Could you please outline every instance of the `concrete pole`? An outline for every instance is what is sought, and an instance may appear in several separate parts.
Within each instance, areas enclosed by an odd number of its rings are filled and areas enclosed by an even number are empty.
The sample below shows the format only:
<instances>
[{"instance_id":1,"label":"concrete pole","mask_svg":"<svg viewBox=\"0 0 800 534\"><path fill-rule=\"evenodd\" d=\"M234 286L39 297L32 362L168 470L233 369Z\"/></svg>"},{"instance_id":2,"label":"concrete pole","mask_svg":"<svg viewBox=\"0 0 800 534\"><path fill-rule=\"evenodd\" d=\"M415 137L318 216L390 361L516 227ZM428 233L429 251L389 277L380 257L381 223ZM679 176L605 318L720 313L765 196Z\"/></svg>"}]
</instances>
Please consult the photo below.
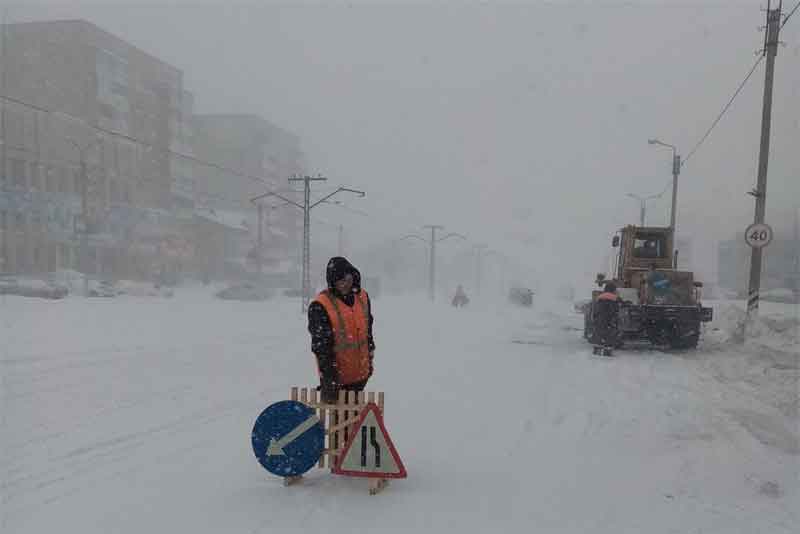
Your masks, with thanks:
<instances>
[{"instance_id":1,"label":"concrete pole","mask_svg":"<svg viewBox=\"0 0 800 534\"><path fill-rule=\"evenodd\" d=\"M646 203L644 199L641 199L640 212L640 226L643 227L645 226Z\"/></svg>"},{"instance_id":2,"label":"concrete pole","mask_svg":"<svg viewBox=\"0 0 800 534\"><path fill-rule=\"evenodd\" d=\"M311 296L310 265L310 177L304 176L304 229L303 252L303 262L302 269L303 273L302 288L303 295L302 302L302 311L306 312Z\"/></svg>"},{"instance_id":3,"label":"concrete pole","mask_svg":"<svg viewBox=\"0 0 800 534\"><path fill-rule=\"evenodd\" d=\"M88 173L85 153L81 152L80 156L81 160L81 186L81 225L80 258L81 270L83 274L83 288L84 298L89 296L89 281L88 240L88 222L89 218L88 213Z\"/></svg>"},{"instance_id":4,"label":"concrete pole","mask_svg":"<svg viewBox=\"0 0 800 534\"><path fill-rule=\"evenodd\" d=\"M779 32L781 24L781 11L780 6L776 9L767 10L767 33L765 43L765 51L767 59L763 100L761 138L758 165L758 172L757 185L754 195L756 200L754 222L762 224L765 220L767 174L769 154L773 84L775 60L779 41ZM751 255L751 263L749 283L747 316L749 323L750 318L758 315L761 271L762 271L762 248L753 247Z\"/></svg>"},{"instance_id":5,"label":"concrete pole","mask_svg":"<svg viewBox=\"0 0 800 534\"><path fill-rule=\"evenodd\" d=\"M474 249L476 254L476 295L481 295L482 277L482 268L483 254L488 247L489 246L484 244L474 245Z\"/></svg>"},{"instance_id":6,"label":"concrete pole","mask_svg":"<svg viewBox=\"0 0 800 534\"><path fill-rule=\"evenodd\" d=\"M435 287L436 267L435 263L436 257L436 231L445 228L440 225L427 225L422 228L427 228L431 230L431 235L429 243L430 248L429 267L429 286L428 291L431 302L435 301Z\"/></svg>"},{"instance_id":7,"label":"concrete pole","mask_svg":"<svg viewBox=\"0 0 800 534\"><path fill-rule=\"evenodd\" d=\"M673 146L673 184L672 199L671 212L670 227L672 230L674 237L676 228L676 217L677 201L678 179L680 173L681 161L681 157L676 152L675 148Z\"/></svg>"},{"instance_id":8,"label":"concrete pole","mask_svg":"<svg viewBox=\"0 0 800 534\"><path fill-rule=\"evenodd\" d=\"M263 261L262 257L263 251L263 234L264 212L264 207L260 202L258 205L258 218L257 241L257 271L259 275L263 275Z\"/></svg>"}]
</instances>

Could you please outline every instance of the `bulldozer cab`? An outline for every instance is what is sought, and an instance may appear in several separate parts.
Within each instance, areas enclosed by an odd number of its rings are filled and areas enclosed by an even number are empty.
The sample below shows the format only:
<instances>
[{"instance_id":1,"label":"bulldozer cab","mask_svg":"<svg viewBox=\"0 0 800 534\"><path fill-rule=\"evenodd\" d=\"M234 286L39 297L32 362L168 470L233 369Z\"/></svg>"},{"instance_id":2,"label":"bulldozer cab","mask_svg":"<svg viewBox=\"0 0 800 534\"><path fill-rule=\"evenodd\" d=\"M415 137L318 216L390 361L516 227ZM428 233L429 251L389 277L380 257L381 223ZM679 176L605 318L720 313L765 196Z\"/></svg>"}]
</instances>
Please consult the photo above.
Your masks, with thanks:
<instances>
[{"instance_id":1,"label":"bulldozer cab","mask_svg":"<svg viewBox=\"0 0 800 534\"><path fill-rule=\"evenodd\" d=\"M619 247L615 277L621 287L628 288L637 293L639 303L648 304L692 305L697 301L698 289L693 279L693 273L674 270L674 256L673 233L671 228L626 226L614 239L614 244Z\"/></svg>"},{"instance_id":2,"label":"bulldozer cab","mask_svg":"<svg viewBox=\"0 0 800 534\"><path fill-rule=\"evenodd\" d=\"M648 271L653 265L659 270L673 270L673 233L671 228L655 227L645 227L627 226L619 231L618 235L614 239L614 244L619 247L616 270L616 279L628 283L634 271Z\"/></svg>"}]
</instances>

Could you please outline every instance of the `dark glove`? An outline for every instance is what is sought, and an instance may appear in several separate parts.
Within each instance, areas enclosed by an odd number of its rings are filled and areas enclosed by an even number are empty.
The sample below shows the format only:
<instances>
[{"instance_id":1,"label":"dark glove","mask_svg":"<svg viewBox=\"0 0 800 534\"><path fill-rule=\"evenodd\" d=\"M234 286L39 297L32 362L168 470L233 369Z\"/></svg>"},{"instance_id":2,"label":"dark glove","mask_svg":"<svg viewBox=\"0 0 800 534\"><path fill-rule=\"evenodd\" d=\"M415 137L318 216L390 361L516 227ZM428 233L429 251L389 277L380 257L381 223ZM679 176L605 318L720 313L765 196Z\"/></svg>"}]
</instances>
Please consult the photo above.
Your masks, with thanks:
<instances>
[{"instance_id":1,"label":"dark glove","mask_svg":"<svg viewBox=\"0 0 800 534\"><path fill-rule=\"evenodd\" d=\"M335 404L338 402L339 392L339 387L337 382L332 380L326 380L322 379L320 387L316 388L320 391L321 397L321 402L329 404Z\"/></svg>"},{"instance_id":2,"label":"dark glove","mask_svg":"<svg viewBox=\"0 0 800 534\"><path fill-rule=\"evenodd\" d=\"M374 369L373 360L374 362L374 351L370 351L369 356L369 371L368 378L369 378L373 375Z\"/></svg>"}]
</instances>

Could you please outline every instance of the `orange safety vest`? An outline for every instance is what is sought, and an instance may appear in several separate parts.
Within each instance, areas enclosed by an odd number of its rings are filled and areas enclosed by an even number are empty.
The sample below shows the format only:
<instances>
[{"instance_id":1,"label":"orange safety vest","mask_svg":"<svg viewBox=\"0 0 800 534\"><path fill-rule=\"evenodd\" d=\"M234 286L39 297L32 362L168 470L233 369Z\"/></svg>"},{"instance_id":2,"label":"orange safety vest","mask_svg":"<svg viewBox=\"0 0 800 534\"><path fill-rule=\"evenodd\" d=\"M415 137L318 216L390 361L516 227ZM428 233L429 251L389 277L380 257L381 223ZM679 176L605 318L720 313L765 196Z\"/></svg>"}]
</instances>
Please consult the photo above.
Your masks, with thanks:
<instances>
[{"instance_id":1,"label":"orange safety vest","mask_svg":"<svg viewBox=\"0 0 800 534\"><path fill-rule=\"evenodd\" d=\"M619 298L616 294L608 292L602 292L597 298L597 300L606 300L615 301L619 300Z\"/></svg>"},{"instance_id":2,"label":"orange safety vest","mask_svg":"<svg viewBox=\"0 0 800 534\"><path fill-rule=\"evenodd\" d=\"M340 299L326 291L321 292L316 298L316 302L320 303L326 311L331 323L333 334L335 359L340 384L345 385L366 380L369 376L370 365L368 336L369 320L369 307L367 294L363 289L355 295L354 305L351 307L343 303Z\"/></svg>"}]
</instances>

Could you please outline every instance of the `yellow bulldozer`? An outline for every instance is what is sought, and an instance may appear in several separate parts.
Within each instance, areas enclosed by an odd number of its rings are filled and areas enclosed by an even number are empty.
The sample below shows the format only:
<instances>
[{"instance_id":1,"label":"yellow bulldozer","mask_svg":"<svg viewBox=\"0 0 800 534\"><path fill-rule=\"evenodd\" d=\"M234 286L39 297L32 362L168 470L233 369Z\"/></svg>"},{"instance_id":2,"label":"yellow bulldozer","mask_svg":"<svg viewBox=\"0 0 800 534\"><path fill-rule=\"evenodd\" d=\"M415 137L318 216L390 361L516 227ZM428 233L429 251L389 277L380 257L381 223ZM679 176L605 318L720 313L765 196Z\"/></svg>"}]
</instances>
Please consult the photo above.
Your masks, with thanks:
<instances>
[{"instance_id":1,"label":"yellow bulldozer","mask_svg":"<svg viewBox=\"0 0 800 534\"><path fill-rule=\"evenodd\" d=\"M674 250L674 231L668 227L639 227L630 225L621 229L612 239L612 246L618 249L612 269L613 278L609 279L604 273L598 274L595 281L600 288L608 282L614 282L621 301L617 323L619 345L628 341L648 342L653 345L681 349L695 348L698 344L702 323L712 321L713 309L701 305L701 293L702 283L694 280L693 272L677 270L678 252ZM601 290L594 290L592 300L584 306L584 335L588 341L592 341L595 318L595 302Z\"/></svg>"}]
</instances>

